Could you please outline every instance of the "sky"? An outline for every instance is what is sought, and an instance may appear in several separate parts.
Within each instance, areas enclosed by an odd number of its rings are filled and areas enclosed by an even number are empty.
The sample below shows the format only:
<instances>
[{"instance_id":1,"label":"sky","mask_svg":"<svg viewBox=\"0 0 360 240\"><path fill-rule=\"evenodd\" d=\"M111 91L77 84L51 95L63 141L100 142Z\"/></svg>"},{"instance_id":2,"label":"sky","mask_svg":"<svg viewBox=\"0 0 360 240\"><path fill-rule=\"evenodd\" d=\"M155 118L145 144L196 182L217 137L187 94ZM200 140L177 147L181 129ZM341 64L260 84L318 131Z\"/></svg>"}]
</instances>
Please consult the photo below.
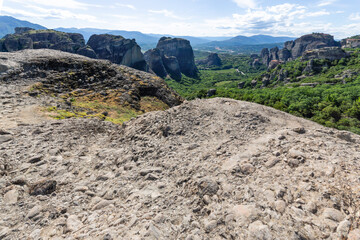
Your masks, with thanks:
<instances>
[{"instance_id":1,"label":"sky","mask_svg":"<svg viewBox=\"0 0 360 240\"><path fill-rule=\"evenodd\" d=\"M97 0L0 0L0 15L6 15L39 24L49 28L65 27L86 28L95 28L116 30L139 31L145 33L168 34L180 36L232 36L243 35L248 36L262 34L277 36L288 36L295 37L314 32L322 32L334 35L338 39L360 34L360 0L354 0Z\"/></svg>"}]
</instances>

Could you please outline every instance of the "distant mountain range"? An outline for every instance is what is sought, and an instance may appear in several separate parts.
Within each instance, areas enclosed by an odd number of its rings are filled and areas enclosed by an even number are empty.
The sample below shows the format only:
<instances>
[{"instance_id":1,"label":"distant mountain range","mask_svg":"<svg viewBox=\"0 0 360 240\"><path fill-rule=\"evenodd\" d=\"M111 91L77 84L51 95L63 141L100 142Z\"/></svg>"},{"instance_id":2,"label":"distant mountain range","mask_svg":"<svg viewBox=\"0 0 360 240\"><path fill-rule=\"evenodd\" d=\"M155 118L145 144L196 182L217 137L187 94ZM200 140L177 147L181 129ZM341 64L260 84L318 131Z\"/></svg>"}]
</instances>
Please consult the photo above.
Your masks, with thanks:
<instances>
[{"instance_id":1,"label":"distant mountain range","mask_svg":"<svg viewBox=\"0 0 360 240\"><path fill-rule=\"evenodd\" d=\"M4 37L5 35L14 33L15 31L13 30L17 27L29 27L37 30L42 29L46 29L46 28L40 25L31 23L27 21L23 21L9 16L0 16L0 38Z\"/></svg>"},{"instance_id":2,"label":"distant mountain range","mask_svg":"<svg viewBox=\"0 0 360 240\"><path fill-rule=\"evenodd\" d=\"M251 48L251 52L258 52L265 47L269 48L278 46L282 46L284 42L293 40L296 38L286 37L275 37L267 35L255 35L250 37L244 36L237 36L233 38L222 41L214 41L202 44L196 46L196 48L200 50L215 51L233 51L247 53Z\"/></svg>"},{"instance_id":3,"label":"distant mountain range","mask_svg":"<svg viewBox=\"0 0 360 240\"><path fill-rule=\"evenodd\" d=\"M155 34L146 34L136 31L112 30L101 29L89 28L80 28L82 29L74 28L57 28L54 30L70 33L81 33L84 37L87 42L91 35L96 34L107 34L120 35L126 38L132 39L136 39L137 42L142 48L144 50L155 48L160 38L165 36L168 37L174 37L181 38L189 40L192 46L196 46L202 44L208 43L214 41L218 41L227 40L232 37L204 37L182 36L167 35Z\"/></svg>"},{"instance_id":4,"label":"distant mountain range","mask_svg":"<svg viewBox=\"0 0 360 240\"><path fill-rule=\"evenodd\" d=\"M262 47L269 47L282 46L284 42L295 39L288 37L274 37L266 35L257 35L249 37L244 36L228 37L204 37L182 36L165 35L155 34L146 34L136 31L113 30L90 28L56 28L55 30L70 33L79 33L83 35L86 41L94 34L110 34L123 36L124 38L135 39L141 47L143 51L153 48L155 48L159 39L164 36L169 37L175 37L187 39L195 49L211 51L232 51L244 53L259 52ZM40 25L31 23L27 21L23 21L9 16L0 16L0 38L4 37L7 34L14 33L14 27L30 27L36 29L46 29L45 27Z\"/></svg>"}]
</instances>

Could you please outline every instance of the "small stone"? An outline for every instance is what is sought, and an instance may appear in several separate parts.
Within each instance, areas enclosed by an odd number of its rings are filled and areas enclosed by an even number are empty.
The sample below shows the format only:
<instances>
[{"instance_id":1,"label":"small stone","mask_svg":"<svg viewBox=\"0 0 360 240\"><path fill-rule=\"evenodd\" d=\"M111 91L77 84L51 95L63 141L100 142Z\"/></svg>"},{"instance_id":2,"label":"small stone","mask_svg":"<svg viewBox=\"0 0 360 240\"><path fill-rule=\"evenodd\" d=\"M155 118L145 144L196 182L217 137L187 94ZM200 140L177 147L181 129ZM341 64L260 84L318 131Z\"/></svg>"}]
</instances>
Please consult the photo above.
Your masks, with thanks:
<instances>
[{"instance_id":1,"label":"small stone","mask_svg":"<svg viewBox=\"0 0 360 240\"><path fill-rule=\"evenodd\" d=\"M244 164L243 164L240 166L241 172L242 173L246 175L252 174L256 170L254 166L248 163Z\"/></svg>"},{"instance_id":2,"label":"small stone","mask_svg":"<svg viewBox=\"0 0 360 240\"><path fill-rule=\"evenodd\" d=\"M12 180L11 181L12 184L17 185L23 186L27 184L27 181L24 177L20 176L21 177L17 177Z\"/></svg>"},{"instance_id":3,"label":"small stone","mask_svg":"<svg viewBox=\"0 0 360 240\"><path fill-rule=\"evenodd\" d=\"M13 133L4 129L0 129L0 135L13 135Z\"/></svg>"},{"instance_id":4,"label":"small stone","mask_svg":"<svg viewBox=\"0 0 360 240\"><path fill-rule=\"evenodd\" d=\"M203 198L203 202L207 205L211 203L211 198L207 195L206 194Z\"/></svg>"},{"instance_id":5,"label":"small stone","mask_svg":"<svg viewBox=\"0 0 360 240\"><path fill-rule=\"evenodd\" d=\"M113 202L108 200L107 200L103 200L101 201L95 205L92 209L93 210L98 210L103 208L111 204Z\"/></svg>"},{"instance_id":6,"label":"small stone","mask_svg":"<svg viewBox=\"0 0 360 240\"><path fill-rule=\"evenodd\" d=\"M200 229L200 223L198 221L194 221L191 223L191 227L196 229Z\"/></svg>"},{"instance_id":7,"label":"small stone","mask_svg":"<svg viewBox=\"0 0 360 240\"><path fill-rule=\"evenodd\" d=\"M275 166L276 164L280 162L280 159L276 157L273 157L269 159L265 164L265 165L267 168L271 168Z\"/></svg>"},{"instance_id":8,"label":"small stone","mask_svg":"<svg viewBox=\"0 0 360 240\"><path fill-rule=\"evenodd\" d=\"M352 230L348 235L348 240L360 240L360 229L354 229L356 230Z\"/></svg>"},{"instance_id":9,"label":"small stone","mask_svg":"<svg viewBox=\"0 0 360 240\"><path fill-rule=\"evenodd\" d=\"M331 208L326 208L323 213L323 217L326 219L328 219L332 220L336 222L341 222L345 217L345 215L341 212L338 210Z\"/></svg>"},{"instance_id":10,"label":"small stone","mask_svg":"<svg viewBox=\"0 0 360 240\"><path fill-rule=\"evenodd\" d=\"M231 213L234 214L235 218L236 221L242 223L250 223L257 219L259 213L255 206L253 205L237 205L232 208Z\"/></svg>"},{"instance_id":11,"label":"small stone","mask_svg":"<svg viewBox=\"0 0 360 240\"><path fill-rule=\"evenodd\" d=\"M154 238L158 240L162 239L162 235L159 229L152 223L150 223L149 226L149 230L151 234Z\"/></svg>"},{"instance_id":12,"label":"small stone","mask_svg":"<svg viewBox=\"0 0 360 240\"><path fill-rule=\"evenodd\" d=\"M206 180L202 180L199 184L200 191L202 195L207 195L212 196L216 194L219 189L218 183L214 181L209 179L204 179Z\"/></svg>"},{"instance_id":13,"label":"small stone","mask_svg":"<svg viewBox=\"0 0 360 240\"><path fill-rule=\"evenodd\" d=\"M40 181L34 184L30 187L30 192L29 190L30 195L46 195L50 194L56 190L56 186L57 182L53 180L42 180L44 181Z\"/></svg>"},{"instance_id":14,"label":"small stone","mask_svg":"<svg viewBox=\"0 0 360 240\"><path fill-rule=\"evenodd\" d=\"M207 222L204 224L205 232L208 233L209 233L214 230L217 226L217 222L216 220L212 220L212 221Z\"/></svg>"},{"instance_id":15,"label":"small stone","mask_svg":"<svg viewBox=\"0 0 360 240\"><path fill-rule=\"evenodd\" d=\"M79 230L83 225L81 221L80 221L76 215L70 215L67 220L66 223L66 228L65 232L67 233L68 232L75 232Z\"/></svg>"},{"instance_id":16,"label":"small stone","mask_svg":"<svg viewBox=\"0 0 360 240\"><path fill-rule=\"evenodd\" d=\"M5 203L9 204L13 204L17 203L19 195L18 191L15 189L9 191L4 195L4 199L3 199Z\"/></svg>"},{"instance_id":17,"label":"small stone","mask_svg":"<svg viewBox=\"0 0 360 240\"><path fill-rule=\"evenodd\" d=\"M298 150L292 149L290 149L288 153L288 157L290 158L301 159L305 159L305 154L302 152Z\"/></svg>"},{"instance_id":18,"label":"small stone","mask_svg":"<svg viewBox=\"0 0 360 240\"><path fill-rule=\"evenodd\" d=\"M152 173L150 173L146 175L145 180L149 180L152 181L157 180L160 178L158 176Z\"/></svg>"},{"instance_id":19,"label":"small stone","mask_svg":"<svg viewBox=\"0 0 360 240\"><path fill-rule=\"evenodd\" d=\"M310 212L311 213L315 214L317 211L317 204L313 202L308 202L310 203L306 204L305 209L306 210Z\"/></svg>"},{"instance_id":20,"label":"small stone","mask_svg":"<svg viewBox=\"0 0 360 240\"><path fill-rule=\"evenodd\" d=\"M143 176L145 176L150 173L160 173L162 172L162 168L152 168L148 169L144 169L140 171L140 175Z\"/></svg>"},{"instance_id":21,"label":"small stone","mask_svg":"<svg viewBox=\"0 0 360 240\"><path fill-rule=\"evenodd\" d=\"M94 197L96 194L94 192L90 191L86 191L85 194L91 197Z\"/></svg>"},{"instance_id":22,"label":"small stone","mask_svg":"<svg viewBox=\"0 0 360 240\"><path fill-rule=\"evenodd\" d=\"M294 128L293 131L299 134L305 134L306 132L305 128L301 127L297 127L299 128Z\"/></svg>"},{"instance_id":23,"label":"small stone","mask_svg":"<svg viewBox=\"0 0 360 240\"><path fill-rule=\"evenodd\" d=\"M29 161L27 162L32 164L40 162L42 160L43 156L35 156L31 158L28 160Z\"/></svg>"},{"instance_id":24,"label":"small stone","mask_svg":"<svg viewBox=\"0 0 360 240\"><path fill-rule=\"evenodd\" d=\"M13 138L13 137L5 135L0 135L0 144L8 142L12 140Z\"/></svg>"},{"instance_id":25,"label":"small stone","mask_svg":"<svg viewBox=\"0 0 360 240\"><path fill-rule=\"evenodd\" d=\"M0 227L0 239L4 239L9 235L10 231L11 230L7 227Z\"/></svg>"},{"instance_id":26,"label":"small stone","mask_svg":"<svg viewBox=\"0 0 360 240\"><path fill-rule=\"evenodd\" d=\"M26 218L32 219L33 218L40 214L42 210L42 207L38 205L36 206L34 206L29 212L26 216Z\"/></svg>"},{"instance_id":27,"label":"small stone","mask_svg":"<svg viewBox=\"0 0 360 240\"><path fill-rule=\"evenodd\" d=\"M276 202L275 200L274 206L275 204L275 208L277 212L284 213L286 208L286 204L285 201L281 200L277 200Z\"/></svg>"},{"instance_id":28,"label":"small stone","mask_svg":"<svg viewBox=\"0 0 360 240\"><path fill-rule=\"evenodd\" d=\"M105 235L104 234L103 240L113 240L112 236L108 233Z\"/></svg>"},{"instance_id":29,"label":"small stone","mask_svg":"<svg viewBox=\"0 0 360 240\"><path fill-rule=\"evenodd\" d=\"M299 166L300 165L300 161L297 159L291 159L289 160L288 161L288 165L293 168L295 168Z\"/></svg>"},{"instance_id":30,"label":"small stone","mask_svg":"<svg viewBox=\"0 0 360 240\"><path fill-rule=\"evenodd\" d=\"M79 186L75 188L74 191L77 192L85 192L89 190L90 189L86 186Z\"/></svg>"},{"instance_id":31,"label":"small stone","mask_svg":"<svg viewBox=\"0 0 360 240\"><path fill-rule=\"evenodd\" d=\"M271 240L273 239L270 231L268 226L263 224L261 221L256 221L252 223L249 226L248 231L249 229L248 239Z\"/></svg>"},{"instance_id":32,"label":"small stone","mask_svg":"<svg viewBox=\"0 0 360 240\"><path fill-rule=\"evenodd\" d=\"M348 233L350 229L351 225L351 222L347 220L345 220L341 222L340 223L337 228L336 232L337 232L339 240L340 239L346 239L348 237Z\"/></svg>"},{"instance_id":33,"label":"small stone","mask_svg":"<svg viewBox=\"0 0 360 240\"><path fill-rule=\"evenodd\" d=\"M282 135L278 137L279 140L283 140L287 138L283 135Z\"/></svg>"},{"instance_id":34,"label":"small stone","mask_svg":"<svg viewBox=\"0 0 360 240\"><path fill-rule=\"evenodd\" d=\"M29 238L32 239L40 239L41 229L36 229L30 233Z\"/></svg>"}]
</instances>

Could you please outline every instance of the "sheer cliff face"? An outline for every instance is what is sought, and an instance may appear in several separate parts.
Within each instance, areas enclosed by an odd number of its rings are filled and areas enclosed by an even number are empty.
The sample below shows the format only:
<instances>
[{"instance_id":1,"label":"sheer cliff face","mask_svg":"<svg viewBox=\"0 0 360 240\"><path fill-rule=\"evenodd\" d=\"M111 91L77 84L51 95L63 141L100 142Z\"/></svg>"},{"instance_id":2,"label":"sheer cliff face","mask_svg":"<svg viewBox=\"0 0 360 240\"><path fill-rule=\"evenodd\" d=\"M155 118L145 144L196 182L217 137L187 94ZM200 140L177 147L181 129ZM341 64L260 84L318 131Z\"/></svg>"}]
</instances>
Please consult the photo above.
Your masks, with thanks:
<instances>
[{"instance_id":1,"label":"sheer cliff face","mask_svg":"<svg viewBox=\"0 0 360 240\"><path fill-rule=\"evenodd\" d=\"M307 51L331 47L341 47L340 43L334 40L334 37L328 34L316 33L305 35L299 38L294 41L289 41L284 43L284 48L280 50L277 47L270 50L266 49L263 49L261 53L262 63L268 65L273 60L285 62L289 60L293 60L304 55Z\"/></svg>"},{"instance_id":2,"label":"sheer cliff face","mask_svg":"<svg viewBox=\"0 0 360 240\"><path fill-rule=\"evenodd\" d=\"M145 59L149 67L153 73L160 77L165 78L168 74L165 68L164 64L162 60L161 54L159 49L151 49L144 54Z\"/></svg>"},{"instance_id":3,"label":"sheer cliff face","mask_svg":"<svg viewBox=\"0 0 360 240\"><path fill-rule=\"evenodd\" d=\"M302 56L302 55L305 51L327 47L340 47L340 44L334 40L334 37L328 34L322 34L318 33L320 34L313 34L305 35L293 41L286 43L287 48L291 51L292 57L295 58Z\"/></svg>"},{"instance_id":4,"label":"sheer cliff face","mask_svg":"<svg viewBox=\"0 0 360 240\"><path fill-rule=\"evenodd\" d=\"M157 45L157 49L161 51L163 55L170 57L171 56L176 57L180 67L180 71L184 74L189 77L197 77L198 70L197 69L195 63L193 50L188 40L177 38L168 38L164 37L159 40L159 41Z\"/></svg>"},{"instance_id":5,"label":"sheer cliff face","mask_svg":"<svg viewBox=\"0 0 360 240\"><path fill-rule=\"evenodd\" d=\"M28 28L17 28L15 34L8 35L0 40L1 51L9 52L21 50L26 49L37 49L46 48L50 49L59 50L72 53L76 53L78 49L79 49L85 46L85 40L81 34L73 33L65 33L52 30L35 30Z\"/></svg>"},{"instance_id":6,"label":"sheer cliff face","mask_svg":"<svg viewBox=\"0 0 360 240\"><path fill-rule=\"evenodd\" d=\"M221 66L222 64L222 62L218 54L216 53L211 53L207 58L203 60L199 60L197 63L202 65L211 66Z\"/></svg>"},{"instance_id":7,"label":"sheer cliff face","mask_svg":"<svg viewBox=\"0 0 360 240\"><path fill-rule=\"evenodd\" d=\"M86 46L84 38L81 34L73 33L67 33L51 30L34 30L30 28L16 28L15 34L8 35L4 38L0 40L0 52L10 52L28 49L51 49L83 55L95 59L105 59L117 64L120 64L135 68L146 72L147 66L140 48L134 40L126 39L120 36L108 35L93 35Z\"/></svg>"},{"instance_id":8,"label":"sheer cliff face","mask_svg":"<svg viewBox=\"0 0 360 240\"><path fill-rule=\"evenodd\" d=\"M107 33L102 35L94 35L89 38L88 44L95 52L100 59L106 59L111 61L111 62L128 66L141 70L146 70L146 63L143 55L139 46L134 40L126 39L120 36L108 35Z\"/></svg>"}]
</instances>

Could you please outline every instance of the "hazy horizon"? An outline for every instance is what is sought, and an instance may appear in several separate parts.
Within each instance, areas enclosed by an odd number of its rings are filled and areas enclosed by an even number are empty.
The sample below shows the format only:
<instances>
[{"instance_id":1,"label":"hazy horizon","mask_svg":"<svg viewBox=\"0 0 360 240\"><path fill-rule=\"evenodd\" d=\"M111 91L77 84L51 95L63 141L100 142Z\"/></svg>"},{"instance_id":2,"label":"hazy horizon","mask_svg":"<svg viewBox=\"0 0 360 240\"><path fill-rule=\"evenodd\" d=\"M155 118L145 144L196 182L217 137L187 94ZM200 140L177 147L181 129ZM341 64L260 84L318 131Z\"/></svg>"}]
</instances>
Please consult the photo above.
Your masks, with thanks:
<instances>
[{"instance_id":1,"label":"hazy horizon","mask_svg":"<svg viewBox=\"0 0 360 240\"><path fill-rule=\"evenodd\" d=\"M48 28L93 28L115 30L137 31L149 34L207 37L216 37L244 35L244 36L263 35L298 37L305 34L315 32L322 32L334 35L338 39L360 34L360 11L355 10L360 8L360 2L354 3L349 0L305 0L301 2L293 0L226 0L222 1L216 0L197 0L169 1L121 0L115 1L103 0L100 5L98 1L70 0L54 1L40 0L0 0L0 14L10 16L42 25Z\"/></svg>"}]
</instances>

